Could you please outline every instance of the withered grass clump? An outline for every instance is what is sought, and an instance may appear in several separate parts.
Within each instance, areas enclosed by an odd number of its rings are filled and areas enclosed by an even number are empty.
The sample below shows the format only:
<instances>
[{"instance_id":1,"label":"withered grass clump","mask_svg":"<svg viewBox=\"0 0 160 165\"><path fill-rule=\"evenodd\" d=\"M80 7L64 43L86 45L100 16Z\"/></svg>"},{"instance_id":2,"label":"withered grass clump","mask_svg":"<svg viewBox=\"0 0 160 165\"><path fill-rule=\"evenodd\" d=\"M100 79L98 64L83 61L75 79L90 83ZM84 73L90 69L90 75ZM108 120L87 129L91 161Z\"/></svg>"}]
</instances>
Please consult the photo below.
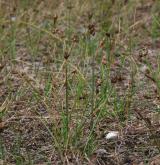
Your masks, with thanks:
<instances>
[{"instance_id":1,"label":"withered grass clump","mask_svg":"<svg viewBox=\"0 0 160 165\"><path fill-rule=\"evenodd\" d=\"M160 146L159 141L160 126L159 125L159 111L160 85L159 80L160 72L159 65L160 61L159 56L159 33L160 25L159 14L160 4L158 0L153 1L151 0L123 0L107 0L96 1L90 0L68 0L64 1L52 0L37 0L33 1L29 0L0 0L0 7L0 125L0 164L67 164L112 164L118 165L130 163L135 164L145 164L152 161L159 153ZM111 131L116 131L120 136L114 141L109 141L105 140L106 134Z\"/></svg>"}]
</instances>

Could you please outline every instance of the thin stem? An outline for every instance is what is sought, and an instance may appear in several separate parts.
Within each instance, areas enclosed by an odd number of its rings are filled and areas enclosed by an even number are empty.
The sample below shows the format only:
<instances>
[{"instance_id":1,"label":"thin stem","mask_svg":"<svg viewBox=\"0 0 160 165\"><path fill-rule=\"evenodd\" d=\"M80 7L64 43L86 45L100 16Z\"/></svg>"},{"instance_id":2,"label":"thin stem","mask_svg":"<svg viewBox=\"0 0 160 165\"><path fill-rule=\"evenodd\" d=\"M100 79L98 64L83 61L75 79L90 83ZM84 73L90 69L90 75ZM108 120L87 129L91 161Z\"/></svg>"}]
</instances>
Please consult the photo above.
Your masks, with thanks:
<instances>
[{"instance_id":1,"label":"thin stem","mask_svg":"<svg viewBox=\"0 0 160 165\"><path fill-rule=\"evenodd\" d=\"M93 116L95 105L95 98L94 100L95 94L95 58L93 53L92 60L92 86L91 101L91 121L90 125L91 129L93 125Z\"/></svg>"},{"instance_id":2,"label":"thin stem","mask_svg":"<svg viewBox=\"0 0 160 165\"><path fill-rule=\"evenodd\" d=\"M68 129L69 120L68 122L69 118L68 120L69 116L69 113L68 115L69 111L68 108L69 110L68 101L69 103L68 96L69 95L68 88L68 68L67 61L66 59L65 72L65 88L66 92L65 90L66 94L65 96L66 110L65 114L66 120L66 132L67 130L66 134L67 132L67 138L68 136L69 127Z\"/></svg>"},{"instance_id":3,"label":"thin stem","mask_svg":"<svg viewBox=\"0 0 160 165\"><path fill-rule=\"evenodd\" d=\"M71 8L70 6L71 4L69 0L66 1L66 5L68 12L67 11L68 15L68 33L69 31L68 36L68 44L67 53L66 51L64 56L65 60L65 99L66 109L64 115L65 113L65 146L67 150L68 143L69 127L69 99L68 95L69 97L68 81L68 59L70 55L69 49L71 45L70 44L70 23L71 25L70 20L70 16Z\"/></svg>"}]
</instances>

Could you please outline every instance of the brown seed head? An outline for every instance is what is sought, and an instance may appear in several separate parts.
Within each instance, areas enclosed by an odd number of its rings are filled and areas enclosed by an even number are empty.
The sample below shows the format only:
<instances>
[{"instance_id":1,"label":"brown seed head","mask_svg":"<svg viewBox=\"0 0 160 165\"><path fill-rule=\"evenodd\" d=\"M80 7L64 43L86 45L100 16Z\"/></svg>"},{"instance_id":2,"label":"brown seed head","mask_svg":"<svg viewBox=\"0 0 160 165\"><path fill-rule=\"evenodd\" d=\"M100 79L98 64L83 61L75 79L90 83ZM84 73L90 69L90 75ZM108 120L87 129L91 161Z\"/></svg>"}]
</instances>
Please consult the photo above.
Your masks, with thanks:
<instances>
[{"instance_id":1,"label":"brown seed head","mask_svg":"<svg viewBox=\"0 0 160 165\"><path fill-rule=\"evenodd\" d=\"M111 38L111 33L107 32L106 31L106 36L109 38Z\"/></svg>"},{"instance_id":2,"label":"brown seed head","mask_svg":"<svg viewBox=\"0 0 160 165\"><path fill-rule=\"evenodd\" d=\"M69 53L67 52L65 52L64 55L65 60L67 60L69 57Z\"/></svg>"},{"instance_id":3,"label":"brown seed head","mask_svg":"<svg viewBox=\"0 0 160 165\"><path fill-rule=\"evenodd\" d=\"M88 26L88 30L89 34L94 36L95 34L95 24L89 24Z\"/></svg>"},{"instance_id":4,"label":"brown seed head","mask_svg":"<svg viewBox=\"0 0 160 165\"><path fill-rule=\"evenodd\" d=\"M102 39L100 42L99 46L101 49L104 48L105 43L105 39Z\"/></svg>"},{"instance_id":5,"label":"brown seed head","mask_svg":"<svg viewBox=\"0 0 160 165\"><path fill-rule=\"evenodd\" d=\"M96 86L99 87L97 86L101 86L102 81L101 80L99 77L96 82Z\"/></svg>"},{"instance_id":6,"label":"brown seed head","mask_svg":"<svg viewBox=\"0 0 160 165\"><path fill-rule=\"evenodd\" d=\"M54 26L57 22L58 16L56 13L53 18L54 24Z\"/></svg>"},{"instance_id":7,"label":"brown seed head","mask_svg":"<svg viewBox=\"0 0 160 165\"><path fill-rule=\"evenodd\" d=\"M73 35L72 40L73 43L78 43L79 41L79 39L77 35Z\"/></svg>"},{"instance_id":8,"label":"brown seed head","mask_svg":"<svg viewBox=\"0 0 160 165\"><path fill-rule=\"evenodd\" d=\"M71 10L75 7L73 5L69 4L68 3L67 9L69 10Z\"/></svg>"},{"instance_id":9,"label":"brown seed head","mask_svg":"<svg viewBox=\"0 0 160 165\"><path fill-rule=\"evenodd\" d=\"M102 57L102 61L101 61L103 65L106 65L107 63L107 59L105 55Z\"/></svg>"}]
</instances>

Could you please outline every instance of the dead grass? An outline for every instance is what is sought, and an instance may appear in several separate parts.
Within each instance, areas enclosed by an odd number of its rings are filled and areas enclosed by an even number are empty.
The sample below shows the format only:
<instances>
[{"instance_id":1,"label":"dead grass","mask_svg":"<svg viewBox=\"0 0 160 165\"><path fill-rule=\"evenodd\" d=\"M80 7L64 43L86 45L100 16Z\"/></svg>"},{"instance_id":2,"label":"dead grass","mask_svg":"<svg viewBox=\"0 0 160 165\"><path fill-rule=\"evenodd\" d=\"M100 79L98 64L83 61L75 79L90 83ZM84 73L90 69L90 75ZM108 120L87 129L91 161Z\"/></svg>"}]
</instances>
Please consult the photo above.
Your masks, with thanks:
<instances>
[{"instance_id":1,"label":"dead grass","mask_svg":"<svg viewBox=\"0 0 160 165\"><path fill-rule=\"evenodd\" d=\"M0 164L14 164L19 165L24 164L28 165L37 164L97 164L114 165L134 164L138 165L159 163L159 155L160 145L159 136L160 132L159 111L159 97L160 91L159 78L160 74L159 69L159 35L160 21L158 16L160 7L159 1L146 0L111 1L100 1L95 2L87 0L70 3L66 1L48 0L44 1L38 0L33 1L27 0L5 1L1 0L0 5L0 113ZM119 139L108 141L104 138L108 132L113 130L119 132Z\"/></svg>"}]
</instances>

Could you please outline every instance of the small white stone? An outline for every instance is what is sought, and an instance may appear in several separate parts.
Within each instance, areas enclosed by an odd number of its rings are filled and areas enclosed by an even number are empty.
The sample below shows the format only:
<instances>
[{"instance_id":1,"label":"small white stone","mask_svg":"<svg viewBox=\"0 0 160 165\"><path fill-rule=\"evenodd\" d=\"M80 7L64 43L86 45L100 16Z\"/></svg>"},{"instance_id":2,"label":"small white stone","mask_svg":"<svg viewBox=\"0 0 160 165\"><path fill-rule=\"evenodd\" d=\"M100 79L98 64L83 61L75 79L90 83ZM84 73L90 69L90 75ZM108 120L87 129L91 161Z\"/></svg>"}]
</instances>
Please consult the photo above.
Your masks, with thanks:
<instances>
[{"instance_id":1,"label":"small white stone","mask_svg":"<svg viewBox=\"0 0 160 165\"><path fill-rule=\"evenodd\" d=\"M11 19L11 21L14 21L12 22L16 21L16 17L14 16L12 16Z\"/></svg>"},{"instance_id":2,"label":"small white stone","mask_svg":"<svg viewBox=\"0 0 160 165\"><path fill-rule=\"evenodd\" d=\"M119 134L119 132L117 131L110 131L110 132L106 134L105 138L107 139L105 140L113 140L118 138Z\"/></svg>"}]
</instances>

